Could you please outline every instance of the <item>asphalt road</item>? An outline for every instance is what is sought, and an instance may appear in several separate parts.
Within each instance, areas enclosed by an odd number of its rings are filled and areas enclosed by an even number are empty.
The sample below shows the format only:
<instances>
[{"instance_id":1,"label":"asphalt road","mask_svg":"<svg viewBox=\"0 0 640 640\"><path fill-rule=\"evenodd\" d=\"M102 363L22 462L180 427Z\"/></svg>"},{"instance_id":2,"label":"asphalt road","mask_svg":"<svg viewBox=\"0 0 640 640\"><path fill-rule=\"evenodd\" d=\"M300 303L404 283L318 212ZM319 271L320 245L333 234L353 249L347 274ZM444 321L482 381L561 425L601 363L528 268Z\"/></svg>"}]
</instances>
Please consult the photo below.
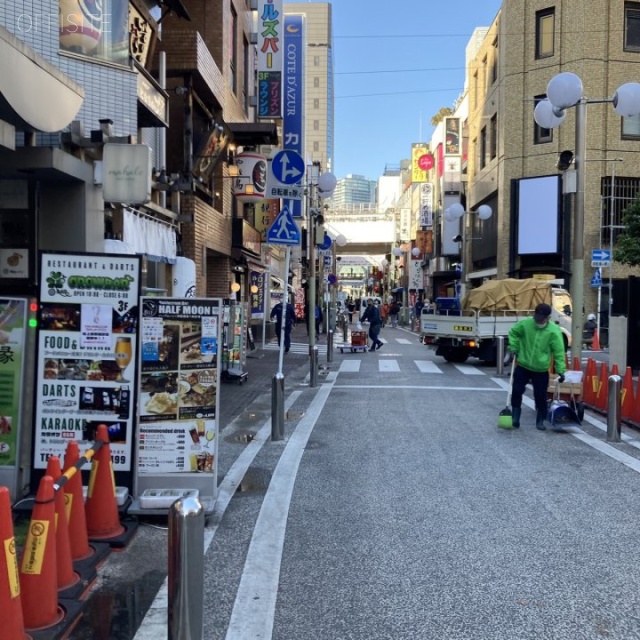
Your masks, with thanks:
<instances>
[{"instance_id":1,"label":"asphalt road","mask_svg":"<svg viewBox=\"0 0 640 640\"><path fill-rule=\"evenodd\" d=\"M634 499L640 480L640 443L637 432L624 428L621 444L606 443L606 425L597 416L587 415L582 426L541 432L534 428L533 402L527 398L520 430L498 430L496 417L505 404L507 377L495 378L495 369L474 364L449 365L419 344L415 335L399 329L386 329L380 334L386 345L377 353L335 353L333 362L323 368L317 389L308 388L305 364L287 377L286 439L281 442L270 442L269 397L261 397L221 433L220 460L228 460L215 511L205 533L204 639L211 640L319 640L417 640L640 639L640 621L637 615L640 586L640 554L635 538L640 522ZM115 555L101 580L117 582L126 570L132 576L128 621L95 638L130 638L123 628L138 628L136 640L167 638L166 596L162 589L150 608L140 605L139 589L162 583L166 531L143 526L131 549Z\"/></svg>"}]
</instances>

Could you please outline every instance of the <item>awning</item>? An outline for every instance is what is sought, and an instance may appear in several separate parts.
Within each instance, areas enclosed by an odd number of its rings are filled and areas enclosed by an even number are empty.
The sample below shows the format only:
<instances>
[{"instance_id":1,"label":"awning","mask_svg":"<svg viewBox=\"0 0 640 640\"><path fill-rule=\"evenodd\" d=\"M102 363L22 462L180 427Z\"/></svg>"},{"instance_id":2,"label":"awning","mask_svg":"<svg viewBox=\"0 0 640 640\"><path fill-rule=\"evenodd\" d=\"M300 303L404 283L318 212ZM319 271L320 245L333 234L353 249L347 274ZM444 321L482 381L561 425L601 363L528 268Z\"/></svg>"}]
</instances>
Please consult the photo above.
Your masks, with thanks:
<instances>
[{"instance_id":1,"label":"awning","mask_svg":"<svg viewBox=\"0 0 640 640\"><path fill-rule=\"evenodd\" d=\"M230 123L226 123L232 134L234 143L239 146L278 145L278 135L276 123L247 123L243 122L239 123Z\"/></svg>"},{"instance_id":2,"label":"awning","mask_svg":"<svg viewBox=\"0 0 640 640\"><path fill-rule=\"evenodd\" d=\"M0 118L19 130L28 131L57 132L69 125L79 111L84 99L84 92L81 87L4 28L0 26Z\"/></svg>"}]
</instances>

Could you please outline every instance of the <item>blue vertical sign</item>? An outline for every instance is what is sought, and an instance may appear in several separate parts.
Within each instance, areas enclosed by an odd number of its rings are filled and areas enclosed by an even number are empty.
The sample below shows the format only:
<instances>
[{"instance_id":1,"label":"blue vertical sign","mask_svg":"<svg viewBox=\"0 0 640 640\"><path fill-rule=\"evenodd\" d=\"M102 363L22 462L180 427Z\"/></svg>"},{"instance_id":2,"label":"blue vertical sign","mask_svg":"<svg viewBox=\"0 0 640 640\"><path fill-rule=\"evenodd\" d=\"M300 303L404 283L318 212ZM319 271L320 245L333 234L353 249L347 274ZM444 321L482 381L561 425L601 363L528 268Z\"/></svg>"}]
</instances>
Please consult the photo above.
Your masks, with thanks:
<instances>
[{"instance_id":1,"label":"blue vertical sign","mask_svg":"<svg viewBox=\"0 0 640 640\"><path fill-rule=\"evenodd\" d=\"M304 160L304 121L303 117L304 105L304 52L305 48L304 21L304 15L285 15L284 92L283 149L296 151ZM294 218L299 218L303 217L302 201L289 201L289 207Z\"/></svg>"}]
</instances>

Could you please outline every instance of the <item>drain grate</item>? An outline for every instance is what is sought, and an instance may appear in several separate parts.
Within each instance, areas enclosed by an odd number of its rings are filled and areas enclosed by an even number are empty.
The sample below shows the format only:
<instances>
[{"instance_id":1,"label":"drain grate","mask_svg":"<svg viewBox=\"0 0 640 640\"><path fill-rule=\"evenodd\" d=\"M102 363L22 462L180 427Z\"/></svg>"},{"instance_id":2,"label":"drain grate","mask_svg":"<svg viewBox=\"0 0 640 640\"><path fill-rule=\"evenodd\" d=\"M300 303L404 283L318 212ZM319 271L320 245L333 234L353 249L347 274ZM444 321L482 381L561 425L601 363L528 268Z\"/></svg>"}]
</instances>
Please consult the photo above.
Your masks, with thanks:
<instances>
[{"instance_id":1,"label":"drain grate","mask_svg":"<svg viewBox=\"0 0 640 640\"><path fill-rule=\"evenodd\" d=\"M224 438L224 441L230 443L242 444L246 444L252 441L256 437L256 433L251 431L239 431L241 432L236 432Z\"/></svg>"},{"instance_id":2,"label":"drain grate","mask_svg":"<svg viewBox=\"0 0 640 640\"><path fill-rule=\"evenodd\" d=\"M299 420L304 416L304 412L302 411L288 411L286 414L286 419L289 420Z\"/></svg>"},{"instance_id":3,"label":"drain grate","mask_svg":"<svg viewBox=\"0 0 640 640\"><path fill-rule=\"evenodd\" d=\"M237 489L237 492L244 493L264 492L268 487L272 477L272 473L268 470L263 468L250 468L245 474Z\"/></svg>"}]
</instances>

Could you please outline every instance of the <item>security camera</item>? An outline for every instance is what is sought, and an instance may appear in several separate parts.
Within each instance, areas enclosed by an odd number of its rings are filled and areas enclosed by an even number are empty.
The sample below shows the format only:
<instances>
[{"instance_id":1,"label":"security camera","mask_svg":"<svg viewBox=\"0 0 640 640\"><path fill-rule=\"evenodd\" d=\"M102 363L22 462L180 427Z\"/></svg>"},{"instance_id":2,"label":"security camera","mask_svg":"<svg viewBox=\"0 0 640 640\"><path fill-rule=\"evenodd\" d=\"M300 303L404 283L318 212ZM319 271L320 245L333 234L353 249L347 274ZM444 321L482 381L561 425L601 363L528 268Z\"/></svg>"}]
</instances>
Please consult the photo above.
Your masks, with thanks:
<instances>
[{"instance_id":1,"label":"security camera","mask_svg":"<svg viewBox=\"0 0 640 640\"><path fill-rule=\"evenodd\" d=\"M568 150L563 150L559 155L556 165L557 169L561 171L565 171L569 168L572 163L574 159L574 155L572 151Z\"/></svg>"},{"instance_id":2,"label":"security camera","mask_svg":"<svg viewBox=\"0 0 640 640\"><path fill-rule=\"evenodd\" d=\"M458 243L463 241L462 235L458 234L452 238L452 241Z\"/></svg>"}]
</instances>

